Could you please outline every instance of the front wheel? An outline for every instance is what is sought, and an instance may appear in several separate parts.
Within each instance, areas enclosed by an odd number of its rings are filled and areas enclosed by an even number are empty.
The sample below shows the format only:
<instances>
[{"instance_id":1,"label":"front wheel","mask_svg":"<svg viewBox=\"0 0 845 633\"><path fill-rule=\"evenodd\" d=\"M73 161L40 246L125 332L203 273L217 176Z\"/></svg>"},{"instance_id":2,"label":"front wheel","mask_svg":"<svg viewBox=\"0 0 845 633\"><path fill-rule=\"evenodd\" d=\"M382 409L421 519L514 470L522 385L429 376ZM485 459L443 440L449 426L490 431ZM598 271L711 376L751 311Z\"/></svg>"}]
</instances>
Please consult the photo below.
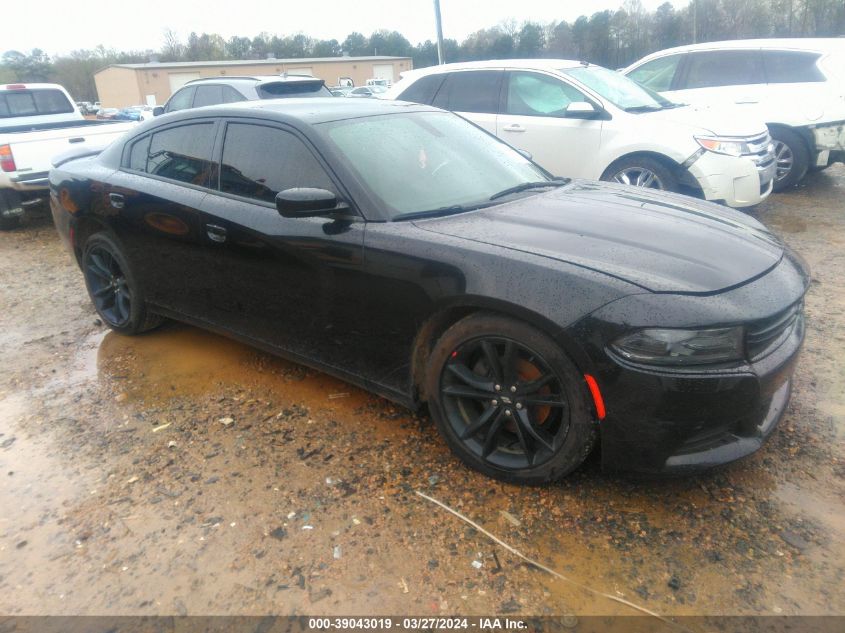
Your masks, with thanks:
<instances>
[{"instance_id":1,"label":"front wheel","mask_svg":"<svg viewBox=\"0 0 845 633\"><path fill-rule=\"evenodd\" d=\"M788 129L778 128L772 128L771 133L777 166L773 187L773 192L780 192L793 187L805 176L809 168L810 157L807 146L798 134Z\"/></svg>"},{"instance_id":2,"label":"front wheel","mask_svg":"<svg viewBox=\"0 0 845 633\"><path fill-rule=\"evenodd\" d=\"M480 313L466 317L447 330L435 346L428 361L426 381L429 409L441 433L453 451L469 466L495 478L515 483L542 484L561 478L578 467L589 453L595 440L596 430L587 402L583 378L559 346L544 334L526 324L504 316Z\"/></svg>"},{"instance_id":3,"label":"front wheel","mask_svg":"<svg viewBox=\"0 0 845 633\"><path fill-rule=\"evenodd\" d=\"M631 156L616 160L602 175L601 180L640 187L668 191L678 191L678 180L669 168L656 159L646 156Z\"/></svg>"},{"instance_id":4,"label":"front wheel","mask_svg":"<svg viewBox=\"0 0 845 633\"><path fill-rule=\"evenodd\" d=\"M162 323L162 318L150 312L145 303L142 291L131 271L129 264L115 240L105 233L98 233L91 236L86 242L82 259L82 267L88 292L97 312L104 323L117 332L132 335L152 329Z\"/></svg>"}]
</instances>

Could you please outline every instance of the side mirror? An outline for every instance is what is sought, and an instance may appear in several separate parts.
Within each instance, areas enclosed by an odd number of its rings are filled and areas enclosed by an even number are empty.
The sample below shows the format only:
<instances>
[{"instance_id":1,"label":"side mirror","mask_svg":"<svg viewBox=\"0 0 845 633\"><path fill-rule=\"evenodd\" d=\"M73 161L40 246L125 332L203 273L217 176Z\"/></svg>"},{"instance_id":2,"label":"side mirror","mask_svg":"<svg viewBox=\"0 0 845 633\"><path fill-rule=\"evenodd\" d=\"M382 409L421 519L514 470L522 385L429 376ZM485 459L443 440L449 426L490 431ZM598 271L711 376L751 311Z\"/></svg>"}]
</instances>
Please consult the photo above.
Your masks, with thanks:
<instances>
[{"instance_id":1,"label":"side mirror","mask_svg":"<svg viewBox=\"0 0 845 633\"><path fill-rule=\"evenodd\" d=\"M516 148L516 151L524 157L529 160L533 160L533 156L529 151L522 149L520 149Z\"/></svg>"},{"instance_id":2,"label":"side mirror","mask_svg":"<svg viewBox=\"0 0 845 633\"><path fill-rule=\"evenodd\" d=\"M291 188L277 193L275 200L277 209L280 215L290 218L303 217L313 217L323 215L327 213L347 209L345 203L339 203L334 193L327 190L314 188Z\"/></svg>"},{"instance_id":3,"label":"side mirror","mask_svg":"<svg viewBox=\"0 0 845 633\"><path fill-rule=\"evenodd\" d=\"M159 116L163 114L164 114L164 107L162 106L155 106L153 110L153 116Z\"/></svg>"},{"instance_id":4,"label":"side mirror","mask_svg":"<svg viewBox=\"0 0 845 633\"><path fill-rule=\"evenodd\" d=\"M573 102L568 105L565 111L567 117L574 118L590 118L598 114L598 111L593 104L585 101Z\"/></svg>"}]
</instances>

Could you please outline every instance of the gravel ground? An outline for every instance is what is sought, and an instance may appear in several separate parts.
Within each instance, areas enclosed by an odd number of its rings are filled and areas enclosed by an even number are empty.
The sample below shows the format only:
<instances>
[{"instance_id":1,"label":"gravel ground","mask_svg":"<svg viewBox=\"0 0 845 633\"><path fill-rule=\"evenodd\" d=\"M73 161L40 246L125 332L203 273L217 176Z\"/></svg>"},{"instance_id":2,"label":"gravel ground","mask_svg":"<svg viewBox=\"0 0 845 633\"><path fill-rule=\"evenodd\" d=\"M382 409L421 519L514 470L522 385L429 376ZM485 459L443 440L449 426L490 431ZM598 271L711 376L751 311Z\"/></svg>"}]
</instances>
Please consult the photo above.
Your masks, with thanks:
<instances>
[{"instance_id":1,"label":"gravel ground","mask_svg":"<svg viewBox=\"0 0 845 633\"><path fill-rule=\"evenodd\" d=\"M591 590L629 600L661 614L845 614L845 512L843 506L845 467L845 314L845 169L839 165L808 178L800 189L773 197L753 213L806 258L814 273L807 301L808 333L789 410L765 448L748 459L701 476L682 479L635 479L602 475L594 458L567 480L546 488L523 488L497 483L464 468L447 450L430 421L337 380L203 331L174 323L136 339L115 335L99 324L80 276L46 216L30 218L21 229L0 235L0 543L0 614L420 614L632 614L630 608L530 566L472 527L415 494L419 490L450 505L525 554Z\"/></svg>"}]
</instances>

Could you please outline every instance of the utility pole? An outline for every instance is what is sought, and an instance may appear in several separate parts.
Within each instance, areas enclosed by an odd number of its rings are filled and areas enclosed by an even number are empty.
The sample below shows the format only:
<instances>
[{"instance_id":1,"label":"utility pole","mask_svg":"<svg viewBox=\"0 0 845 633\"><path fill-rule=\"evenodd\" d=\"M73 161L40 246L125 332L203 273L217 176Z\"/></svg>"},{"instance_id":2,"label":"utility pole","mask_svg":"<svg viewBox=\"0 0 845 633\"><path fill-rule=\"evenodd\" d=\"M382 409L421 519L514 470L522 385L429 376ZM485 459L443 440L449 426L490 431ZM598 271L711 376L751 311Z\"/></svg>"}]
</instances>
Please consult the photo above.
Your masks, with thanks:
<instances>
[{"instance_id":1,"label":"utility pole","mask_svg":"<svg viewBox=\"0 0 845 633\"><path fill-rule=\"evenodd\" d=\"M444 64L443 43L442 25L441 20L440 4L439 0L434 0L434 6L436 27L438 63L440 65Z\"/></svg>"}]
</instances>

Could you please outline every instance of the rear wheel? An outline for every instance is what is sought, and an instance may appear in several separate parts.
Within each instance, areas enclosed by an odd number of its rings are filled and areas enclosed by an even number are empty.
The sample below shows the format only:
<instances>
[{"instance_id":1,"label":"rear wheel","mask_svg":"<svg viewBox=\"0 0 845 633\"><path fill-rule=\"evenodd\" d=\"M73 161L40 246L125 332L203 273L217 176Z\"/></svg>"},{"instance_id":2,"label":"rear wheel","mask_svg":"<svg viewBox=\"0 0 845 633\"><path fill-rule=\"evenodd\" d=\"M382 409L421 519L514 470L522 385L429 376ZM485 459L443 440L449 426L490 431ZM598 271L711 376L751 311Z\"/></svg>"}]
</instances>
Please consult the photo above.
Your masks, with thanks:
<instances>
[{"instance_id":1,"label":"rear wheel","mask_svg":"<svg viewBox=\"0 0 845 633\"><path fill-rule=\"evenodd\" d=\"M563 477L579 466L589 453L595 440L595 427L588 408L582 377L565 354L550 338L527 324L506 317L489 314L474 314L460 321L447 330L437 343L429 359L426 380L429 408L442 434L453 451L468 465L492 477L516 483L541 484Z\"/></svg>"},{"instance_id":2,"label":"rear wheel","mask_svg":"<svg viewBox=\"0 0 845 633\"><path fill-rule=\"evenodd\" d=\"M770 130L774 146L774 150L777 166L773 187L773 191L780 192L793 187L806 175L809 167L809 152L807 146L798 134L788 129L775 127Z\"/></svg>"},{"instance_id":3,"label":"rear wheel","mask_svg":"<svg viewBox=\"0 0 845 633\"><path fill-rule=\"evenodd\" d=\"M629 156L616 161L606 170L601 179L606 181L633 186L669 191L678 191L678 180L669 168L658 160L647 156Z\"/></svg>"},{"instance_id":4,"label":"rear wheel","mask_svg":"<svg viewBox=\"0 0 845 633\"><path fill-rule=\"evenodd\" d=\"M99 315L105 324L114 330L124 334L133 335L152 329L160 324L163 318L148 311L142 292L133 275L129 265L118 244L108 234L98 233L91 236L86 242L82 259L82 267L89 295Z\"/></svg>"}]
</instances>

